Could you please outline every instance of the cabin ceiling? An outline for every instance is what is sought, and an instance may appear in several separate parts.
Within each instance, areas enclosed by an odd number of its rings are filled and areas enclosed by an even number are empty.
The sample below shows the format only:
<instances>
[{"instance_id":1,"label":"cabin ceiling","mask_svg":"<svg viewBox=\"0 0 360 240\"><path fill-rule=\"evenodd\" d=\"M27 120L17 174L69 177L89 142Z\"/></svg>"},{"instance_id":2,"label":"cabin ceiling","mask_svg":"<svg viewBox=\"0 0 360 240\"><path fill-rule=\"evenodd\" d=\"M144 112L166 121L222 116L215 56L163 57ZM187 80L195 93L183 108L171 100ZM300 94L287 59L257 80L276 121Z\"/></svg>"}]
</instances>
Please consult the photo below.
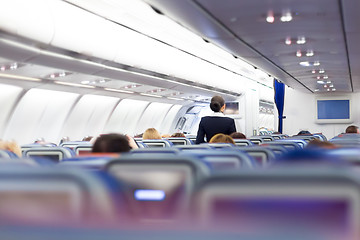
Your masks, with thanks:
<instances>
[{"instance_id":1,"label":"cabin ceiling","mask_svg":"<svg viewBox=\"0 0 360 240\"><path fill-rule=\"evenodd\" d=\"M356 0L268 0L190 0L186 1L172 0L144 0L152 7L203 37L205 39L219 46L255 66L266 71L292 88L308 92L358 92L360 88L360 49L359 45L360 39L359 23L360 19L358 12L360 8L360 1ZM288 22L281 22L279 18L287 13L292 15L292 20ZM266 20L270 14L275 18L271 24ZM297 44L297 40L305 40L305 44ZM286 39L291 40L291 44L285 44ZM296 56L297 52L301 52L301 57ZM313 52L313 56L305 56L307 54ZM301 66L300 62L306 66Z\"/></svg>"}]
</instances>

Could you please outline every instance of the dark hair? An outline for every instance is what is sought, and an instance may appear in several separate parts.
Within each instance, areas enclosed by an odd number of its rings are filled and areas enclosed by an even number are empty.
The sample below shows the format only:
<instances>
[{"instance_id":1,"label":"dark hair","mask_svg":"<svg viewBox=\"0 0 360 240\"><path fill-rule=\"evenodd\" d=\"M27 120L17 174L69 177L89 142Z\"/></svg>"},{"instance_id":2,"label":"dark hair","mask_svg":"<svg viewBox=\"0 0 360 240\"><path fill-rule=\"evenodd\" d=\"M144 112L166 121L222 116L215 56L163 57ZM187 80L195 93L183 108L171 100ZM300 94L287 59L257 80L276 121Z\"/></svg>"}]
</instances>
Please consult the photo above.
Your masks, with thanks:
<instances>
[{"instance_id":1,"label":"dark hair","mask_svg":"<svg viewBox=\"0 0 360 240\"><path fill-rule=\"evenodd\" d=\"M354 125L351 125L346 128L346 133L358 133L358 129L360 129L358 127Z\"/></svg>"},{"instance_id":2,"label":"dark hair","mask_svg":"<svg viewBox=\"0 0 360 240\"><path fill-rule=\"evenodd\" d=\"M212 97L210 105L211 110L215 112L220 112L220 109L224 106L225 102L225 100L220 96L215 96L213 97Z\"/></svg>"},{"instance_id":3,"label":"dark hair","mask_svg":"<svg viewBox=\"0 0 360 240\"><path fill-rule=\"evenodd\" d=\"M175 133L170 136L172 137L186 137L184 133Z\"/></svg>"},{"instance_id":4,"label":"dark hair","mask_svg":"<svg viewBox=\"0 0 360 240\"><path fill-rule=\"evenodd\" d=\"M129 142L126 136L121 134L104 134L97 138L92 148L92 152L95 153L112 153L129 152L131 149Z\"/></svg>"},{"instance_id":5,"label":"dark hair","mask_svg":"<svg viewBox=\"0 0 360 240\"><path fill-rule=\"evenodd\" d=\"M301 130L297 135L311 135L311 133L309 131L305 130Z\"/></svg>"},{"instance_id":6,"label":"dark hair","mask_svg":"<svg viewBox=\"0 0 360 240\"><path fill-rule=\"evenodd\" d=\"M242 133L238 132L234 132L230 134L230 138L231 137L234 139L246 139L246 136Z\"/></svg>"}]
</instances>

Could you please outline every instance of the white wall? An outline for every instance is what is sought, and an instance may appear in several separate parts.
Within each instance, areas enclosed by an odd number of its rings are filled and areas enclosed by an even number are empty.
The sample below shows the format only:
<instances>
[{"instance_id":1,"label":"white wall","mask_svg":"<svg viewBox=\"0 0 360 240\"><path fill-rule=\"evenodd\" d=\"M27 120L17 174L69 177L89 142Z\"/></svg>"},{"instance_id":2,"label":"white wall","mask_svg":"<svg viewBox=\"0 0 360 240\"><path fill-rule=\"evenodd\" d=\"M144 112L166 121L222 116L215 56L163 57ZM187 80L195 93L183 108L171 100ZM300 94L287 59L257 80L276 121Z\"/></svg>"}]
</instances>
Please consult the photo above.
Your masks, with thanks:
<instances>
[{"instance_id":1,"label":"white wall","mask_svg":"<svg viewBox=\"0 0 360 240\"><path fill-rule=\"evenodd\" d=\"M285 96L284 115L287 118L283 120L283 132L289 135L293 135L297 134L301 130L307 130L313 133L318 132L322 132L328 139L333 137L345 131L346 127L352 124L352 123L342 124L321 124L315 123L316 115L316 96L343 96L347 97L351 96L353 105L352 112L353 120L353 124L358 125L360 124L360 106L356 103L360 101L360 93L347 94L343 95L339 94L333 94L329 95L319 94L320 95L313 94L309 94L294 90L286 86L285 92ZM275 125L277 130L277 115L276 118L276 123Z\"/></svg>"},{"instance_id":2,"label":"white wall","mask_svg":"<svg viewBox=\"0 0 360 240\"><path fill-rule=\"evenodd\" d=\"M25 144L33 142L36 139L42 137L51 142L57 143L60 138L61 129L71 108L78 96L78 94L54 91L38 89L31 89L24 95L17 105L12 116L9 121L4 134L4 139L9 140L14 139L20 144Z\"/></svg>"}]
</instances>

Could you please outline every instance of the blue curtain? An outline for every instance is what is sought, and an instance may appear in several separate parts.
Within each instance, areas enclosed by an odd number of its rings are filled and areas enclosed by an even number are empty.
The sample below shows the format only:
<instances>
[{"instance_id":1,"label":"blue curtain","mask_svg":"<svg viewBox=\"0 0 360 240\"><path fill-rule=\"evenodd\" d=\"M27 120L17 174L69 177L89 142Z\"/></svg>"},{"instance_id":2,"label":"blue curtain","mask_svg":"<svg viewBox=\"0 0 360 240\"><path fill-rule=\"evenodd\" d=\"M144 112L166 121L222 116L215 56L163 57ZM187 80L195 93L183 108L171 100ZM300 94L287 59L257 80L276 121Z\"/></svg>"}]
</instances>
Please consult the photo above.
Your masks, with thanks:
<instances>
[{"instance_id":1,"label":"blue curtain","mask_svg":"<svg viewBox=\"0 0 360 240\"><path fill-rule=\"evenodd\" d=\"M275 95L274 93L275 103L278 110L278 115L279 121L278 128L278 132L282 133L283 131L283 116L284 104L285 86L284 84L279 82L275 79L274 82L274 87Z\"/></svg>"}]
</instances>

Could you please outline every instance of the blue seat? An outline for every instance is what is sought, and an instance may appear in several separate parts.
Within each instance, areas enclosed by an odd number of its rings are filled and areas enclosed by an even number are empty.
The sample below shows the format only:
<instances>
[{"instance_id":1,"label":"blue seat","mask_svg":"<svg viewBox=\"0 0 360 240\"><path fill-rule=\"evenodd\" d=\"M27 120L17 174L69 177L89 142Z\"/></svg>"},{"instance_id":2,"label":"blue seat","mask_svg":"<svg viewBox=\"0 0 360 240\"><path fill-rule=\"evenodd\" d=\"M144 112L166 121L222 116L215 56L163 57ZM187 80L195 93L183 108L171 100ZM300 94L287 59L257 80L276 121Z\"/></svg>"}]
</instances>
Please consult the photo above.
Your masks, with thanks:
<instances>
[{"instance_id":1,"label":"blue seat","mask_svg":"<svg viewBox=\"0 0 360 240\"><path fill-rule=\"evenodd\" d=\"M129 154L135 155L154 154L168 154L175 155L180 153L180 150L176 148L172 147L170 148L143 148L135 149L130 151Z\"/></svg>"},{"instance_id":2,"label":"blue seat","mask_svg":"<svg viewBox=\"0 0 360 240\"><path fill-rule=\"evenodd\" d=\"M302 149L302 147L297 143L293 141L279 140L275 140L277 141L267 142L266 141L266 146L270 146L272 145L279 146L283 146L290 151L293 150Z\"/></svg>"},{"instance_id":3,"label":"blue seat","mask_svg":"<svg viewBox=\"0 0 360 240\"><path fill-rule=\"evenodd\" d=\"M173 143L173 145L192 145L194 144L193 141L185 137L175 137L171 138L168 138L166 139Z\"/></svg>"},{"instance_id":4,"label":"blue seat","mask_svg":"<svg viewBox=\"0 0 360 240\"><path fill-rule=\"evenodd\" d=\"M143 138L142 143L146 144L149 148L162 147L170 147L174 145L168 140L164 139L144 139Z\"/></svg>"},{"instance_id":5,"label":"blue seat","mask_svg":"<svg viewBox=\"0 0 360 240\"><path fill-rule=\"evenodd\" d=\"M112 154L97 154L85 156L79 156L65 159L60 162L59 161L59 166L64 167L75 167L92 170L102 170L109 161L115 158L118 158L120 154L114 154L116 153Z\"/></svg>"},{"instance_id":6,"label":"blue seat","mask_svg":"<svg viewBox=\"0 0 360 240\"><path fill-rule=\"evenodd\" d=\"M246 147L238 147L240 150L245 152L248 154L256 161L259 166L265 166L275 159L275 154L271 149L265 148L261 146L248 146Z\"/></svg>"},{"instance_id":7,"label":"blue seat","mask_svg":"<svg viewBox=\"0 0 360 240\"><path fill-rule=\"evenodd\" d=\"M106 222L116 221L117 217L116 204L111 195L106 181L91 173L78 170L42 167L2 166L0 170L0 206L0 210L1 220L7 224L14 223L37 225L61 224L66 225L89 223L93 224L99 221ZM120 188L115 191L121 191Z\"/></svg>"},{"instance_id":8,"label":"blue seat","mask_svg":"<svg viewBox=\"0 0 360 240\"><path fill-rule=\"evenodd\" d=\"M89 142L83 142L83 143L76 145L73 150L74 150L75 154L77 155L81 155L88 154L92 152L92 147L93 145Z\"/></svg>"},{"instance_id":9,"label":"blue seat","mask_svg":"<svg viewBox=\"0 0 360 240\"><path fill-rule=\"evenodd\" d=\"M189 151L193 150L206 149L213 149L207 144L199 144L195 145L181 145L173 146L176 148L182 151Z\"/></svg>"},{"instance_id":10,"label":"blue seat","mask_svg":"<svg viewBox=\"0 0 360 240\"><path fill-rule=\"evenodd\" d=\"M197 158L207 164L212 171L224 170L235 169L252 169L256 167L256 164L250 156L244 152L238 150L234 148L234 149L225 148L220 150L208 150L210 149L188 151L180 154L180 156L189 156Z\"/></svg>"},{"instance_id":11,"label":"blue seat","mask_svg":"<svg viewBox=\"0 0 360 240\"><path fill-rule=\"evenodd\" d=\"M289 152L289 148L288 150L285 146L279 145L270 144L266 143L264 143L259 146L272 150L275 154L276 156L274 157L279 157L288 152Z\"/></svg>"},{"instance_id":12,"label":"blue seat","mask_svg":"<svg viewBox=\"0 0 360 240\"><path fill-rule=\"evenodd\" d=\"M258 145L264 142L264 141L261 137L257 136L252 136L254 137L250 137L249 140L250 141L254 144Z\"/></svg>"},{"instance_id":13,"label":"blue seat","mask_svg":"<svg viewBox=\"0 0 360 240\"><path fill-rule=\"evenodd\" d=\"M5 158L18 159L19 157L13 152L6 150L4 150L0 149L0 158Z\"/></svg>"},{"instance_id":14,"label":"blue seat","mask_svg":"<svg viewBox=\"0 0 360 240\"><path fill-rule=\"evenodd\" d=\"M235 145L240 146L249 146L254 144L249 140L247 139L234 139Z\"/></svg>"},{"instance_id":15,"label":"blue seat","mask_svg":"<svg viewBox=\"0 0 360 240\"><path fill-rule=\"evenodd\" d=\"M130 211L132 212L135 219L141 221L147 220L156 223L157 220L163 227L164 221L172 221L180 219L186 213L192 192L194 188L205 176L209 175L209 169L201 162L188 157L173 155L158 155L154 154L146 156L140 155L123 155L118 158L107 163L104 169L116 178L130 185L126 193Z\"/></svg>"},{"instance_id":16,"label":"blue seat","mask_svg":"<svg viewBox=\"0 0 360 240\"><path fill-rule=\"evenodd\" d=\"M86 141L67 141L69 142L64 142L59 145L62 147L66 147L74 150L74 149L77 145L90 144L90 142Z\"/></svg>"},{"instance_id":17,"label":"blue seat","mask_svg":"<svg viewBox=\"0 0 360 240\"><path fill-rule=\"evenodd\" d=\"M34 148L29 148L24 150L23 155L24 157L35 158L45 158L50 159L55 162L59 162L63 159L68 158L75 156L75 152L68 148L62 147L32 147Z\"/></svg>"},{"instance_id":18,"label":"blue seat","mask_svg":"<svg viewBox=\"0 0 360 240\"><path fill-rule=\"evenodd\" d=\"M239 172L231 174L215 174L206 179L198 186L193 197L192 210L196 219L209 228L215 227L226 232L233 232L246 233L252 236L258 232L271 234L275 233L301 233L316 240L320 236L336 236L340 239L350 239L358 233L358 229L360 209L358 208L360 200L360 185L355 173L348 169L326 168L280 168L263 171Z\"/></svg>"}]
</instances>

